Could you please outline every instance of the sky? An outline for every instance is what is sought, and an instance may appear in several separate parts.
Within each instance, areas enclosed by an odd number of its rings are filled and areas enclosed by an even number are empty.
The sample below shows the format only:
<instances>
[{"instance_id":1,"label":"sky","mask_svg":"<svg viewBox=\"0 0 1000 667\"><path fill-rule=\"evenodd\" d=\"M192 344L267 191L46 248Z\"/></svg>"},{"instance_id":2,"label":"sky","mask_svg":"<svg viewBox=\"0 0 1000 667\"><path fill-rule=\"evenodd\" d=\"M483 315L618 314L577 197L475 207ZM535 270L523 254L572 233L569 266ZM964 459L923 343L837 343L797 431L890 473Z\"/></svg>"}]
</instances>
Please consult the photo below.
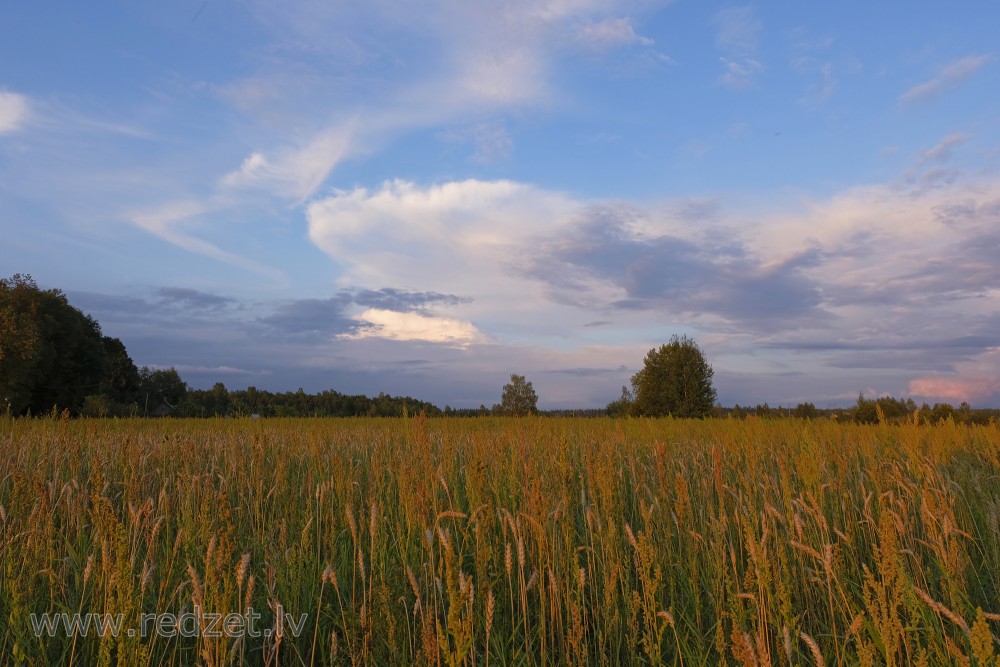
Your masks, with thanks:
<instances>
[{"instance_id":1,"label":"sky","mask_svg":"<svg viewBox=\"0 0 1000 667\"><path fill-rule=\"evenodd\" d=\"M58 288L125 345L138 366L175 367L190 385L406 395L457 408L493 404L512 372L533 382L542 408L600 407L617 398L648 351L678 334L694 338L713 367L720 404L849 405L862 393L1000 408L1000 6L995 2L717 2L686 0L466 0L77 2L0 1L0 274L29 273L42 288Z\"/></svg>"}]
</instances>

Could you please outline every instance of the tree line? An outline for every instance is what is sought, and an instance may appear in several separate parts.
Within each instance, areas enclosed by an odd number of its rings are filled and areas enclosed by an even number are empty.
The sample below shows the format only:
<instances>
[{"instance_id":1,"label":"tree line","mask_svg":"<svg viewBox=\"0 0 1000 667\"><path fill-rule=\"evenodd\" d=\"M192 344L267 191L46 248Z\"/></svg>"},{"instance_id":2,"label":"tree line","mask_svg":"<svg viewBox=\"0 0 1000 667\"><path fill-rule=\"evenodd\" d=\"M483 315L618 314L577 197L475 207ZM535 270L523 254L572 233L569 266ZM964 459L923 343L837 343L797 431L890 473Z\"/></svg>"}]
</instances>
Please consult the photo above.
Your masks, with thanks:
<instances>
[{"instance_id":1,"label":"tree line","mask_svg":"<svg viewBox=\"0 0 1000 667\"><path fill-rule=\"evenodd\" d=\"M397 416L409 413L441 414L436 405L410 397L346 395L332 390L310 395L302 391L275 393L251 387L231 392L218 382L211 390L192 390L174 368L137 367L120 339L103 335L99 322L70 304L65 294L57 289L41 290L29 275L18 274L0 280L0 413L14 416L56 414L96 417L157 416L253 416Z\"/></svg>"},{"instance_id":2,"label":"tree line","mask_svg":"<svg viewBox=\"0 0 1000 667\"><path fill-rule=\"evenodd\" d=\"M303 391L273 392L252 386L239 390L228 390L221 382L206 390L191 389L174 368L137 367L120 339L103 335L98 321L71 305L59 289L41 290L29 275L17 274L8 279L0 279L0 414L23 415L66 414L91 417L160 416L202 417L229 416L299 417L396 416L422 413L428 416L464 416L549 414L555 416L671 416L679 418L830 418L865 423L913 421L930 424L950 420L961 423L986 423L1000 418L1000 410L973 409L966 402L956 408L946 403L917 405L912 399L858 397L855 406L845 409L820 409L811 403L799 403L793 408L771 407L766 404L725 408L717 404L713 369L696 342L685 336L673 336L669 342L647 352L641 369L631 378L631 387L622 387L621 395L604 409L540 411L534 386L522 375L513 374L501 390L500 402L490 408L466 409L440 408L431 403L407 396L348 395L330 389L312 395Z\"/></svg>"},{"instance_id":3,"label":"tree line","mask_svg":"<svg viewBox=\"0 0 1000 667\"><path fill-rule=\"evenodd\" d=\"M876 398L861 398L854 406L819 408L810 402L800 403L793 406L770 406L766 403L749 406L717 407L713 412L714 417L741 419L825 419L863 424L889 423L898 424L906 422L924 425L944 423L950 421L955 423L984 425L994 422L1000 422L1000 409L973 408L966 401L956 407L946 402L924 403L918 404L910 398L900 399L888 395Z\"/></svg>"}]
</instances>

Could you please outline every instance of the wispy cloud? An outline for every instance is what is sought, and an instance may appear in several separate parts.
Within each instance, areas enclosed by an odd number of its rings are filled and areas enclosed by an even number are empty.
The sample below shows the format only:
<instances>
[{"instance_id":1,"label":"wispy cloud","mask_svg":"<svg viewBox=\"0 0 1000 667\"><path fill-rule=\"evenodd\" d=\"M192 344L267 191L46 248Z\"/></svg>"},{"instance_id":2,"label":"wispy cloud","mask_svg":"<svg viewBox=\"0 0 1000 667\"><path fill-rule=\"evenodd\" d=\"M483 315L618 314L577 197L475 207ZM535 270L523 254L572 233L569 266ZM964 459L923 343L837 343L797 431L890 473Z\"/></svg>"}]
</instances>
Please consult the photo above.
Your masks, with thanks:
<instances>
[{"instance_id":1,"label":"wispy cloud","mask_svg":"<svg viewBox=\"0 0 1000 667\"><path fill-rule=\"evenodd\" d=\"M920 152L912 161L912 166L904 171L898 179L898 187L915 195L931 190L947 187L953 184L961 175L961 168L949 164L960 147L968 142L970 136L959 132L942 138L937 144Z\"/></svg>"},{"instance_id":2,"label":"wispy cloud","mask_svg":"<svg viewBox=\"0 0 1000 667\"><path fill-rule=\"evenodd\" d=\"M961 133L957 133L946 136L938 143L923 152L921 164L933 162L945 162L951 158L955 149L968 141L969 136Z\"/></svg>"},{"instance_id":3,"label":"wispy cloud","mask_svg":"<svg viewBox=\"0 0 1000 667\"><path fill-rule=\"evenodd\" d=\"M983 54L964 57L954 61L943 68L934 78L912 87L901 95L899 99L900 103L908 104L934 97L959 87L992 61L994 58L994 54Z\"/></svg>"},{"instance_id":4,"label":"wispy cloud","mask_svg":"<svg viewBox=\"0 0 1000 667\"><path fill-rule=\"evenodd\" d=\"M812 108L820 107L832 97L838 85L838 81L833 62L821 62L811 56L799 56L792 61L792 69L811 79L804 94L799 101L803 105Z\"/></svg>"},{"instance_id":5,"label":"wispy cloud","mask_svg":"<svg viewBox=\"0 0 1000 667\"><path fill-rule=\"evenodd\" d=\"M606 52L627 46L653 46L653 40L636 32L634 15L666 2L647 3L637 6L615 0L543 1L518 0L500 5L468 3L443 7L430 3L373 2L355 6L324 7L315 2L296 2L277 13L265 3L250 3L261 22L273 33L285 55L241 82L220 89L224 97L244 111L271 122L275 108L286 122L296 117L293 99L308 100L300 115L316 103L356 112L345 155L367 150L404 130L452 125L470 116L495 117L472 126L477 160L490 161L510 153L511 139L496 118L505 114L551 105L558 95L551 76L558 60L582 49ZM319 167L303 170L313 177L297 176L303 171L291 165L281 169L269 150L255 149L241 167L226 177L226 184L255 183L265 177L301 185L290 189L298 196L311 192L336 162L319 160ZM298 147L284 149L293 165L303 161ZM358 35L383 35L384 41L360 41ZM418 69L404 63L421 63ZM338 151L322 150L326 156Z\"/></svg>"},{"instance_id":6,"label":"wispy cloud","mask_svg":"<svg viewBox=\"0 0 1000 667\"><path fill-rule=\"evenodd\" d=\"M719 82L733 89L744 89L752 87L756 81L756 75L765 68L757 56L760 37L763 27L752 5L742 5L724 8L713 16L713 23L716 27L716 45L723 55L720 59L725 71L719 78Z\"/></svg>"},{"instance_id":7,"label":"wispy cloud","mask_svg":"<svg viewBox=\"0 0 1000 667\"><path fill-rule=\"evenodd\" d=\"M213 212L212 208L200 201L189 200L169 203L158 207L132 213L127 218L136 226L176 246L190 252L203 255L249 271L255 272L281 282L288 282L282 272L266 265L230 252L204 239L183 231L184 224Z\"/></svg>"},{"instance_id":8,"label":"wispy cloud","mask_svg":"<svg viewBox=\"0 0 1000 667\"><path fill-rule=\"evenodd\" d=\"M716 45L722 50L738 53L751 53L757 50L763 25L757 17L755 8L749 4L724 8L715 14L713 21L717 28Z\"/></svg>"},{"instance_id":9,"label":"wispy cloud","mask_svg":"<svg viewBox=\"0 0 1000 667\"><path fill-rule=\"evenodd\" d=\"M30 105L26 96L5 90L0 90L0 134L12 133L24 127L30 116Z\"/></svg>"},{"instance_id":10,"label":"wispy cloud","mask_svg":"<svg viewBox=\"0 0 1000 667\"><path fill-rule=\"evenodd\" d=\"M763 64L757 60L752 58L733 59L723 58L719 58L723 64L725 71L719 78L720 82L729 87L735 89L746 89L752 87L755 83L755 78L756 74L764 69Z\"/></svg>"},{"instance_id":11,"label":"wispy cloud","mask_svg":"<svg viewBox=\"0 0 1000 667\"><path fill-rule=\"evenodd\" d=\"M453 127L437 134L447 141L473 144L472 161L485 165L510 157L514 142L504 120L506 115L548 106L556 99L551 77L554 64L574 48L600 48L607 51L628 45L651 45L651 40L637 33L631 18L615 0L560 2L517 2L499 7L472 3L448 8L379 2L353 7L325 7L313 2L292 3L279 16L263 2L249 5L275 43L256 71L236 82L202 86L247 119L250 150L225 173L214 178L215 190L187 203L235 219L261 197L292 208L308 203L344 161L376 152L401 134L415 130ZM181 210L181 218L154 210L130 218L138 226L182 248L260 272L265 268L205 239L200 227L206 216ZM385 34L386 42L358 41L355 36ZM391 58L386 51L386 43L397 45Z\"/></svg>"},{"instance_id":12,"label":"wispy cloud","mask_svg":"<svg viewBox=\"0 0 1000 667\"><path fill-rule=\"evenodd\" d=\"M653 46L656 42L650 38L637 33L631 19L627 17L618 17L616 18L609 18L602 21L581 26L577 33L577 39L588 48L600 52L604 52L617 47L630 45Z\"/></svg>"},{"instance_id":13,"label":"wispy cloud","mask_svg":"<svg viewBox=\"0 0 1000 667\"><path fill-rule=\"evenodd\" d=\"M355 135L356 119L342 123L337 123L315 135L299 146L280 149L277 157L273 160L259 152L254 152L243 161L239 168L223 177L222 186L229 188L258 187L301 203L313 194L339 162L350 154Z\"/></svg>"}]
</instances>

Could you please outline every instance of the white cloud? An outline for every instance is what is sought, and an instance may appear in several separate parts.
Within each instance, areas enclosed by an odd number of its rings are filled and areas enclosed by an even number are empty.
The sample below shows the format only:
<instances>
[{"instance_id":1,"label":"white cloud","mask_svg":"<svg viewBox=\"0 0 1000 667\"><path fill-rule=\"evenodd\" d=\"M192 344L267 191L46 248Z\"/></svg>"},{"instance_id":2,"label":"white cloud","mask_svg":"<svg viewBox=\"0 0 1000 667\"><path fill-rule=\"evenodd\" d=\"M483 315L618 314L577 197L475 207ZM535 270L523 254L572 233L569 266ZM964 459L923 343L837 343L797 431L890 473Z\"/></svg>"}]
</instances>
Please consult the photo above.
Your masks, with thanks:
<instances>
[{"instance_id":1,"label":"white cloud","mask_svg":"<svg viewBox=\"0 0 1000 667\"><path fill-rule=\"evenodd\" d=\"M532 340L538 335L563 336L567 327L593 320L593 314L566 304L555 303L544 295L548 288L524 274L522 264L526 250L532 248L537 239L558 233L581 208L581 202L565 195L514 182L469 180L424 187L405 181L389 181L377 190L358 189L340 192L308 206L309 239L336 262L342 271L340 286L396 286L470 297L470 303L434 305L431 314L472 320L490 336L501 336L508 342Z\"/></svg>"},{"instance_id":2,"label":"white cloud","mask_svg":"<svg viewBox=\"0 0 1000 667\"><path fill-rule=\"evenodd\" d=\"M0 90L0 134L12 133L22 128L30 116L30 106L26 97L21 94Z\"/></svg>"},{"instance_id":3,"label":"white cloud","mask_svg":"<svg viewBox=\"0 0 1000 667\"><path fill-rule=\"evenodd\" d=\"M568 197L515 182L470 180L425 187L399 180L386 183L374 192L363 188L339 192L308 206L309 237L317 246L339 262L347 265L349 284L376 285L419 285L424 289L461 294L463 286L484 284L503 274L506 266L529 235L554 227L575 210L579 204Z\"/></svg>"},{"instance_id":4,"label":"white cloud","mask_svg":"<svg viewBox=\"0 0 1000 667\"><path fill-rule=\"evenodd\" d=\"M485 337L471 322L422 314L415 312L402 312L380 309L367 309L355 318L363 324L356 332L339 336L345 339L380 338L403 341L423 341L448 344L464 347L472 343L485 341Z\"/></svg>"},{"instance_id":5,"label":"white cloud","mask_svg":"<svg viewBox=\"0 0 1000 667\"><path fill-rule=\"evenodd\" d=\"M904 104L920 101L943 93L958 87L969 79L994 59L993 54L983 54L979 55L969 56L957 60L944 67L937 76L925 82L912 87L900 96L899 101Z\"/></svg>"}]
</instances>

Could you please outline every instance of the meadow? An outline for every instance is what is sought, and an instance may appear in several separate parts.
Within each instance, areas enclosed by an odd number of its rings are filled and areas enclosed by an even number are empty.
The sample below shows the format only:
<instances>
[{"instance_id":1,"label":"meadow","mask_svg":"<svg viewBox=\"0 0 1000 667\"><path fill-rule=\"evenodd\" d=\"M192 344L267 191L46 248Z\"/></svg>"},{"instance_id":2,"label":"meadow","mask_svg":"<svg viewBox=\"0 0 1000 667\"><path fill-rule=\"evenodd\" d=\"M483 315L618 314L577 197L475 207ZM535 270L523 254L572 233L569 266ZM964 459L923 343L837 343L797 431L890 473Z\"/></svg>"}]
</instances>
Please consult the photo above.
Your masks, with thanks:
<instances>
[{"instance_id":1,"label":"meadow","mask_svg":"<svg viewBox=\"0 0 1000 667\"><path fill-rule=\"evenodd\" d=\"M915 423L859 425L830 421L510 418L408 419L0 420L0 659L3 664L158 665L430 664L435 665L996 665L1000 614L1000 427ZM113 633L37 635L31 614L120 613L125 628L140 628L143 613L192 614L198 624L213 614L229 615L230 633ZM235 632L250 608L263 628L279 627L284 614L302 626L266 637Z\"/></svg>"}]
</instances>

